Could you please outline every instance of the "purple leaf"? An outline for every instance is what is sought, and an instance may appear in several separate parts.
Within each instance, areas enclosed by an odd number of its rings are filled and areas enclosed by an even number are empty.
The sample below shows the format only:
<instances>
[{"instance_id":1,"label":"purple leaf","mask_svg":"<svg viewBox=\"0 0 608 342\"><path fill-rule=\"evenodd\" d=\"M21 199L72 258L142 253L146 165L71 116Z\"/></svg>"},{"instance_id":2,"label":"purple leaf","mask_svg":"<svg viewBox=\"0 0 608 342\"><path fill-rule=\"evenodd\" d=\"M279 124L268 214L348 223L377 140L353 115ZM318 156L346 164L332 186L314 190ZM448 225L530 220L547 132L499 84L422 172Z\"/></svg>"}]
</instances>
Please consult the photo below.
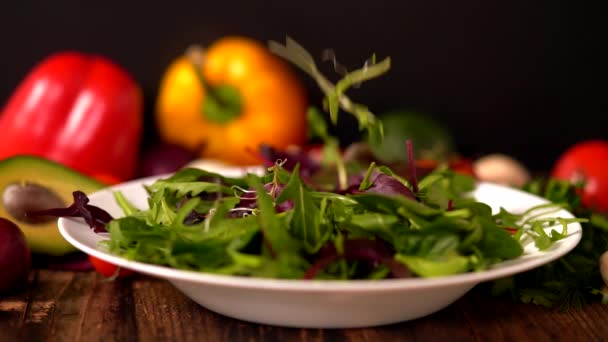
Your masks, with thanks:
<instances>
[{"instance_id":1,"label":"purple leaf","mask_svg":"<svg viewBox=\"0 0 608 342\"><path fill-rule=\"evenodd\" d=\"M89 199L85 193L81 191L74 191L73 193L74 203L65 208L54 208L43 210L26 212L26 216L43 216L66 217L79 217L84 218L85 222L97 233L106 231L105 224L109 222L113 219L111 215L101 208L88 204Z\"/></svg>"},{"instance_id":2,"label":"purple leaf","mask_svg":"<svg viewBox=\"0 0 608 342\"><path fill-rule=\"evenodd\" d=\"M355 260L365 261L374 267L381 265L387 266L390 270L391 277L396 278L404 278L412 276L411 272L402 264L394 260L393 256L394 252L390 246L380 239L370 240L372 239L355 238L357 239L348 239L344 241L344 251L343 255L339 255L333 243L329 243L322 248L317 254L317 259L309 269L305 273L304 279L312 279L321 271L333 262L343 258L350 261Z\"/></svg>"},{"instance_id":3,"label":"purple leaf","mask_svg":"<svg viewBox=\"0 0 608 342\"><path fill-rule=\"evenodd\" d=\"M414 193L418 193L418 185L416 173L416 167L414 159L413 145L411 140L409 138L406 142L408 155L408 161L410 172L410 183L412 184L412 188Z\"/></svg>"},{"instance_id":4,"label":"purple leaf","mask_svg":"<svg viewBox=\"0 0 608 342\"><path fill-rule=\"evenodd\" d=\"M267 167L273 166L277 160L285 160L283 168L291 172L299 162L300 166L300 175L307 178L310 177L320 170L321 167L319 163L308 156L308 155L304 150L300 149L293 151L287 151L289 150L281 151L276 149L268 145L262 144L259 149L259 153Z\"/></svg>"},{"instance_id":5,"label":"purple leaf","mask_svg":"<svg viewBox=\"0 0 608 342\"><path fill-rule=\"evenodd\" d=\"M348 175L347 186L345 189L339 190L339 188L336 184L336 193L344 195L347 194L351 194L360 193L359 189L360 185L364 178L365 177L361 174L350 174L352 175Z\"/></svg>"},{"instance_id":6,"label":"purple leaf","mask_svg":"<svg viewBox=\"0 0 608 342\"><path fill-rule=\"evenodd\" d=\"M378 173L373 179L372 185L367 189L363 193L368 192L381 194L386 195L402 195L410 198L416 200L416 197L412 191L408 187L404 185L398 180L388 175L382 173Z\"/></svg>"},{"instance_id":7,"label":"purple leaf","mask_svg":"<svg viewBox=\"0 0 608 342\"><path fill-rule=\"evenodd\" d=\"M373 171L370 177L371 185L363 191L359 191L359 187L364 177L361 175L356 175L349 177L349 185L345 190L338 192L342 194L371 193L376 193L386 195L402 195L410 198L416 200L416 196L414 194L407 186L403 185L400 181L393 177L377 171Z\"/></svg>"}]
</instances>

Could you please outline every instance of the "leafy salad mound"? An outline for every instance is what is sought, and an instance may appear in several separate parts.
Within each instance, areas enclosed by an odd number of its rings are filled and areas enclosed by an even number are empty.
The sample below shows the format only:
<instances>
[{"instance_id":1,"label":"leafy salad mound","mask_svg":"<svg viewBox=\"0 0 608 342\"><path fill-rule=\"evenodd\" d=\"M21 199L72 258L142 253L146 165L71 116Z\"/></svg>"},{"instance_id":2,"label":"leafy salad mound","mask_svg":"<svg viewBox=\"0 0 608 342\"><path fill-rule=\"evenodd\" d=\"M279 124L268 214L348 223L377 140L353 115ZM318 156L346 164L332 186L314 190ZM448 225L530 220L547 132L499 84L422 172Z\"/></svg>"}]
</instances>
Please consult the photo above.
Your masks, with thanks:
<instances>
[{"instance_id":1,"label":"leafy salad mound","mask_svg":"<svg viewBox=\"0 0 608 342\"><path fill-rule=\"evenodd\" d=\"M389 169L371 164L368 170L352 176L347 188L336 187L334 191L320 190L314 175L306 178L299 162L290 170L285 168L286 160L279 160L262 176L249 174L241 178L231 178L199 169L187 168L147 186L149 209L141 210L135 207L119 192L113 193L126 216L111 220L105 225L111 239L104 241L109 251L132 260L190 270L231 275L272 278L307 279L370 279L442 276L486 269L491 264L519 257L523 252L522 243L527 235L541 249L566 236L568 223L576 220L535 218L537 213L558 208L557 204L547 204L516 215L503 210L493 215L490 207L469 196L475 185L473 178L440 168L427 175L419 182L406 180L393 174ZM563 226L563 232L552 231L548 236L543 228L559 221Z\"/></svg>"}]
</instances>

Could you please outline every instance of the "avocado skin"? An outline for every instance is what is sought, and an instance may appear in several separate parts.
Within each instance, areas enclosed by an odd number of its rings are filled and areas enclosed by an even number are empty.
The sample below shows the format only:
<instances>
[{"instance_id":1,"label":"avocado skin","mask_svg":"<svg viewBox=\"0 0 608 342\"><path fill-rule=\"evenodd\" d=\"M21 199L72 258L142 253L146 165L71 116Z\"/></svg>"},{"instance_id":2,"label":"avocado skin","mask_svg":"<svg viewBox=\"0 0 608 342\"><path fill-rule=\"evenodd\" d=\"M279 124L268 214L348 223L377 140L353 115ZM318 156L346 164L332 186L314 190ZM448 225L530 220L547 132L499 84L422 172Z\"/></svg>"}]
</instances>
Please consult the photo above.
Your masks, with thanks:
<instances>
[{"instance_id":1,"label":"avocado skin","mask_svg":"<svg viewBox=\"0 0 608 342\"><path fill-rule=\"evenodd\" d=\"M382 142L371 147L375 155L384 162L389 162L408 161L408 156L406 140L411 140L414 148L413 152L416 159L425 159L437 161L446 161L456 152L454 140L450 132L443 124L443 123L424 113L404 110L395 110L384 113L380 118L384 128L384 138Z\"/></svg>"},{"instance_id":2,"label":"avocado skin","mask_svg":"<svg viewBox=\"0 0 608 342\"><path fill-rule=\"evenodd\" d=\"M72 192L79 190L89 194L105 187L106 185L84 174L55 162L39 157L27 155L21 155L8 158L0 161L0 199L6 187L12 184L35 183L50 189L56 193L68 205L74 202ZM17 220L8 213L2 200L0 200L0 216L14 221L22 230L33 253L45 254L58 256L67 254L76 251L75 247L68 243L60 234L56 220L44 223L30 224Z\"/></svg>"}]
</instances>

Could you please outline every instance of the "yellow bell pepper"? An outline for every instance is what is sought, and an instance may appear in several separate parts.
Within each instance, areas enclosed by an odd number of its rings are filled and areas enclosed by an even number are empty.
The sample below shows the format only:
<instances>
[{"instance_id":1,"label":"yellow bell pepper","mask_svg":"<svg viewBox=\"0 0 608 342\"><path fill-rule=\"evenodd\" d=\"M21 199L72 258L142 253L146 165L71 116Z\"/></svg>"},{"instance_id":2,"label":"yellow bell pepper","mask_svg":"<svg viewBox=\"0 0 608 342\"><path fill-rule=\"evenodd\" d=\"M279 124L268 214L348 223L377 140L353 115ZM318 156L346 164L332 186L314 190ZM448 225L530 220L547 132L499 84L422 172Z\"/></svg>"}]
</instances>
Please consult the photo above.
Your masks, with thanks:
<instances>
[{"instance_id":1,"label":"yellow bell pepper","mask_svg":"<svg viewBox=\"0 0 608 342\"><path fill-rule=\"evenodd\" d=\"M167 69L161 80L156 107L156 123L161 139L166 142L175 144L196 152L203 158L212 158L239 165L259 164L257 153L260 144L266 144L282 150L290 145L303 145L307 138L306 111L308 105L303 85L289 66L281 59L255 40L242 37L225 37L215 42L205 51L191 50L174 61Z\"/></svg>"}]
</instances>

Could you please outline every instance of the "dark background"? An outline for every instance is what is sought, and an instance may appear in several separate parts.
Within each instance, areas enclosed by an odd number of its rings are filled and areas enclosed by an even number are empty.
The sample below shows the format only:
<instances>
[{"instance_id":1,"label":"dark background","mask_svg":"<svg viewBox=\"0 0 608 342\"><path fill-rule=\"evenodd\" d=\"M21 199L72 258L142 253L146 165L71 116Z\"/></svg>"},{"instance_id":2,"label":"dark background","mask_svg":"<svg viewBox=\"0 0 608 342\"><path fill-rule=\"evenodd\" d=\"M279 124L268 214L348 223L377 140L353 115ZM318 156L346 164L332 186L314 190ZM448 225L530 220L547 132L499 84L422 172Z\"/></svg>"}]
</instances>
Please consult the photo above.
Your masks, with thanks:
<instances>
[{"instance_id":1,"label":"dark background","mask_svg":"<svg viewBox=\"0 0 608 342\"><path fill-rule=\"evenodd\" d=\"M606 61L598 56L599 49L607 41L600 29L601 21L592 19L599 11L588 7L587 2L533 1L361 1L266 1L257 3L245 1L149 2L126 2L43 1L1 2L0 7L0 100L3 104L19 82L33 65L50 53L64 49L73 49L103 54L113 59L130 71L143 88L146 102L146 144L155 139L152 111L159 79L169 63L192 43L207 44L222 36L232 34L246 35L263 41L284 39L289 34L319 58L323 48L334 48L340 62L351 69L357 67L374 52L380 57L391 56L394 65L389 73L349 93L358 102L367 104L377 114L396 108L422 111L439 119L451 130L462 153L471 156L494 152L507 153L519 159L534 170L548 170L561 152L577 141L594 138L608 138L606 111L595 83L599 83L599 66ZM339 134L345 144L357 137L352 121L344 120ZM318 105L321 95L304 74L312 102Z\"/></svg>"}]
</instances>

